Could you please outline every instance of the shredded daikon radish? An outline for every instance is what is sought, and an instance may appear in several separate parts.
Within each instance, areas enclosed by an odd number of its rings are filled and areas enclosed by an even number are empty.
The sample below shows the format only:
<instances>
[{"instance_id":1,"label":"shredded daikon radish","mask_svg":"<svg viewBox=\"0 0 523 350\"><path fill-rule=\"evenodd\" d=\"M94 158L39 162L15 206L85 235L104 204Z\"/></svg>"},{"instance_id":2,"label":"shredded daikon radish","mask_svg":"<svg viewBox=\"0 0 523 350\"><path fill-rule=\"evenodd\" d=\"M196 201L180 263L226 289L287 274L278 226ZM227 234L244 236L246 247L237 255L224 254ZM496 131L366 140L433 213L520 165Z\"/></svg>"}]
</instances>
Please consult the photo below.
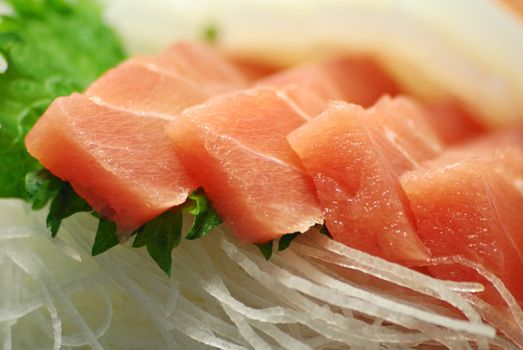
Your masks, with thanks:
<instances>
[{"instance_id":1,"label":"shredded daikon radish","mask_svg":"<svg viewBox=\"0 0 523 350\"><path fill-rule=\"evenodd\" d=\"M497 328L502 332L510 339L515 343L523 347L523 335L520 329L506 318L506 315L502 315L491 305L485 302L481 299L472 295L468 297L471 301L478 309L483 318L488 322ZM502 348L508 348L506 346Z\"/></svg>"},{"instance_id":2,"label":"shredded daikon radish","mask_svg":"<svg viewBox=\"0 0 523 350\"><path fill-rule=\"evenodd\" d=\"M59 234L64 244L80 254L81 263L70 258L44 234L44 213L31 213L20 201L2 201L0 214L4 219L0 227L0 237L7 232L10 238L0 248L0 259L6 267L0 277L4 282L8 279L25 291L24 284L30 283L38 288L38 292L18 298L3 293L0 299L0 315L4 315L1 330L9 340L7 349L29 349L31 344L47 344L44 339L30 339L18 329L29 319L54 333L48 347L88 345L93 348L160 349L190 348L249 349L279 348L286 349L329 349L350 346L360 349L399 349L438 345L455 349L488 348L488 344L509 349L516 348L507 338L495 334L476 317L478 309L483 316L484 305L479 306L470 295L452 291L461 285L432 279L403 268L387 274L387 268L398 266L375 258L362 258L361 252L346 250L312 232L300 238L286 252L278 253L267 263L252 246L245 247L233 242L226 233L216 230L203 240L182 243L174 252L173 278L165 277L143 250L120 246L95 258L89 256L96 221L88 215L78 215L66 220ZM324 264L331 261L341 262L340 268L363 271L367 275L411 288L416 293L460 305L469 321L438 313L445 305L431 303L431 299L402 299L402 294L391 298L389 292L372 285L364 287L351 284L350 275L339 277ZM83 290L92 291L96 305L83 309L75 295ZM74 333L64 327L66 319L75 321ZM9 312L16 302L22 306L17 313ZM476 291L479 286L467 285L463 290ZM41 312L42 307L49 310L51 321ZM45 332L33 333L33 337L49 337ZM0 291L16 291L12 288L0 285ZM68 271L67 264L73 265L77 275ZM515 332L512 328L505 333L512 339ZM492 319L496 319L496 310L489 310ZM4 294L9 298L9 305L2 302ZM507 326L500 322L495 323L500 328ZM32 298L38 302L27 303ZM20 225L23 219L28 225ZM399 273L402 278L393 279ZM59 310L68 310L66 315Z\"/></svg>"},{"instance_id":3,"label":"shredded daikon radish","mask_svg":"<svg viewBox=\"0 0 523 350\"><path fill-rule=\"evenodd\" d=\"M442 281L434 279L410 269L404 267L364 253L318 235L312 236L313 235L304 237L304 241L311 240L315 246L324 248L331 252L335 252L338 256L329 255L324 251L313 248L307 247L297 244L295 247L298 251L317 258L329 261L342 266L359 270L363 272L371 274L387 281L392 282L419 292L438 298L444 299L454 306L459 309L472 321L480 321L479 314L473 310L464 298L442 286ZM454 290L454 284L449 285ZM444 282L447 286L448 282Z\"/></svg>"},{"instance_id":4,"label":"shredded daikon radish","mask_svg":"<svg viewBox=\"0 0 523 350\"><path fill-rule=\"evenodd\" d=\"M62 241L58 247L44 230L45 212L31 212L23 203L16 201L0 201L0 263L0 332L5 349L51 348L84 346L108 349L265 349L334 349L350 347L361 349L413 349L425 346L459 349L487 349L490 345L515 350L515 326L496 321L504 317L492 308L485 320L492 320L506 334L508 338L494 334L478 315L485 315L486 305L480 305L471 293L482 289L475 284L450 283L438 280L337 244L312 231L302 236L284 252L277 253L267 262L253 246L240 246L226 233L216 229L202 240L182 243L174 252L173 277L167 278L150 258L145 250L119 246L95 258L89 256L97 221L89 215L78 214L64 221L59 236ZM372 284L373 278L411 291L407 294L391 295L391 291ZM369 284L359 284L358 280L351 281L352 274L338 275L339 271L355 271L370 278ZM35 324L42 331L34 332L34 339L26 339L23 329ZM86 306L78 299L79 295L92 295ZM68 256L67 251L75 251L81 262ZM455 305L465 317L460 316L450 305ZM331 263L342 270L330 271Z\"/></svg>"}]
</instances>

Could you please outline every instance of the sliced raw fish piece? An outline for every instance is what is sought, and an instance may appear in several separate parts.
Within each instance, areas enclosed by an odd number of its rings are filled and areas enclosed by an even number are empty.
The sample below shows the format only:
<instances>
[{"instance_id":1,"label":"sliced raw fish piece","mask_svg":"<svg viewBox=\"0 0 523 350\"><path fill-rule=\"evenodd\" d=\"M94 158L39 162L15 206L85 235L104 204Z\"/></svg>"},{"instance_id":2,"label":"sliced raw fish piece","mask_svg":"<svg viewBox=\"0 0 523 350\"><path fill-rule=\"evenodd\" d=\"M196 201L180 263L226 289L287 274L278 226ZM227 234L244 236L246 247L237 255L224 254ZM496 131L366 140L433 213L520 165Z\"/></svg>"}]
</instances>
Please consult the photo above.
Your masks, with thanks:
<instances>
[{"instance_id":1,"label":"sliced raw fish piece","mask_svg":"<svg viewBox=\"0 0 523 350\"><path fill-rule=\"evenodd\" d=\"M72 184L75 189L91 206L105 217L115 221L122 232L130 232L162 212L185 201L188 194L198 186L172 151L165 130L166 124L185 108L204 101L213 95L245 86L246 81L231 63L206 46L192 43L178 43L157 56L133 58L110 70L91 85L84 96L76 94L56 100L31 131L26 140L27 148L43 165L56 175Z\"/></svg>"},{"instance_id":2,"label":"sliced raw fish piece","mask_svg":"<svg viewBox=\"0 0 523 350\"><path fill-rule=\"evenodd\" d=\"M216 210L224 221L243 242L251 242L262 243L287 233L302 232L314 224L322 222L322 217L311 179L307 175L299 159L287 143L286 135L304 123L306 119L288 101L271 88L256 88L213 98L205 103L185 110L169 127L169 134L179 155L186 167L197 181L202 185Z\"/></svg>"},{"instance_id":3,"label":"sliced raw fish piece","mask_svg":"<svg viewBox=\"0 0 523 350\"><path fill-rule=\"evenodd\" d=\"M98 79L87 89L86 94L96 99L98 103L119 109L140 113L173 116L185 108L201 102L214 95L246 87L247 81L230 62L210 48L201 44L185 42L179 42L156 56L132 58L106 73Z\"/></svg>"},{"instance_id":4,"label":"sliced raw fish piece","mask_svg":"<svg viewBox=\"0 0 523 350\"><path fill-rule=\"evenodd\" d=\"M497 135L481 139L473 143L449 150L434 160L424 163L422 168L403 174L400 181L409 201L418 229L419 235L434 257L461 256L480 264L501 279L518 300L523 304L523 217L521 213L523 206L523 126ZM485 282L472 269L456 265L444 265L430 268L430 272L440 278L464 281L474 281ZM485 297L489 302L497 303L495 293L491 288L485 292Z\"/></svg>"},{"instance_id":5,"label":"sliced raw fish piece","mask_svg":"<svg viewBox=\"0 0 523 350\"><path fill-rule=\"evenodd\" d=\"M104 74L87 89L86 93L99 103L115 109L124 110L134 113L153 114L170 118L187 107L201 102L208 98L208 94L203 91L198 85L176 74L159 71L151 64L138 59L131 59Z\"/></svg>"},{"instance_id":6,"label":"sliced raw fish piece","mask_svg":"<svg viewBox=\"0 0 523 350\"><path fill-rule=\"evenodd\" d=\"M454 100L447 100L434 103L428 106L429 112L431 116L430 121L436 132L445 144L449 145L462 143L470 140L487 132L486 128L479 123L477 118L462 104Z\"/></svg>"},{"instance_id":7,"label":"sliced raw fish piece","mask_svg":"<svg viewBox=\"0 0 523 350\"><path fill-rule=\"evenodd\" d=\"M26 137L27 150L56 176L71 183L73 189L104 217L115 221L122 232L128 233L170 208L184 202L189 192L197 186L187 174L172 150L171 142L164 131L168 121L162 118L145 117L112 109L97 104L84 95L74 94L68 97L57 98Z\"/></svg>"},{"instance_id":8,"label":"sliced raw fish piece","mask_svg":"<svg viewBox=\"0 0 523 350\"><path fill-rule=\"evenodd\" d=\"M206 45L194 42L181 41L173 45L162 52L159 55L148 57L139 58L153 64L159 69L177 74L188 80L193 82L198 85L210 95L214 95L218 93L230 91L231 87L240 88L244 87L247 83L246 79L230 60L219 54L217 51Z\"/></svg>"},{"instance_id":9,"label":"sliced raw fish piece","mask_svg":"<svg viewBox=\"0 0 523 350\"><path fill-rule=\"evenodd\" d=\"M367 107L373 104L384 95L397 95L401 90L392 78L375 62L368 58L351 57L335 59L307 64L279 72L257 82L258 85L274 87L283 91L301 108L310 115L315 116L327 108L329 100L342 100Z\"/></svg>"},{"instance_id":10,"label":"sliced raw fish piece","mask_svg":"<svg viewBox=\"0 0 523 350\"><path fill-rule=\"evenodd\" d=\"M398 178L404 171L417 168L421 161L435 157L441 151L441 144L428 122L429 117L422 106L407 98L401 97L393 99L387 97L379 100L376 105L368 109L342 102L332 102L327 110L289 135L288 140L301 159L308 172L313 179L325 218L325 222L334 239L350 246L387 259L409 265L426 264L430 254L417 235L406 198L399 184Z\"/></svg>"}]
</instances>

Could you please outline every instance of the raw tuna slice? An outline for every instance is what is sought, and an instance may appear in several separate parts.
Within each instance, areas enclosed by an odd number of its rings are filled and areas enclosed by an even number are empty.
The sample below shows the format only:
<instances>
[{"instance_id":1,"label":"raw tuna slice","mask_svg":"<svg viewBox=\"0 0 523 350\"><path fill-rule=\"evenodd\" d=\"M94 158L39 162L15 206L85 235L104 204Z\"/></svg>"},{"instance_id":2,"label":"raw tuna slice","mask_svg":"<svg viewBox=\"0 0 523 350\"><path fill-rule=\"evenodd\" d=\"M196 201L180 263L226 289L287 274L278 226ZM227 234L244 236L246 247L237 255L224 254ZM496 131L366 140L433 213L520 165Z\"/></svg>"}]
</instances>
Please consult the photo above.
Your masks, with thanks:
<instances>
[{"instance_id":1,"label":"raw tuna slice","mask_svg":"<svg viewBox=\"0 0 523 350\"><path fill-rule=\"evenodd\" d=\"M430 121L436 132L443 142L448 145L462 143L485 133L486 132L486 128L477 122L478 118L473 115L466 107L457 101L451 100L446 101L442 101L432 104L428 108L431 116Z\"/></svg>"},{"instance_id":2,"label":"raw tuna slice","mask_svg":"<svg viewBox=\"0 0 523 350\"><path fill-rule=\"evenodd\" d=\"M179 75L188 80L195 83L208 93L214 95L220 92L226 92L231 90L231 86L238 88L245 86L247 80L232 63L217 53L216 51L205 45L192 42L185 42L181 41L173 45L156 56L139 58L155 65L159 69L165 72L170 72Z\"/></svg>"},{"instance_id":3,"label":"raw tuna slice","mask_svg":"<svg viewBox=\"0 0 523 350\"><path fill-rule=\"evenodd\" d=\"M421 239L435 257L459 255L480 264L501 279L522 305L523 302L523 127L458 148L446 152L433 161L424 163L422 168L402 175L401 184L410 202ZM441 278L464 281L478 281L483 282L475 272L468 268L455 265L447 266L430 267L430 272ZM488 301L496 303L493 289L488 289L485 296Z\"/></svg>"},{"instance_id":4,"label":"raw tuna slice","mask_svg":"<svg viewBox=\"0 0 523 350\"><path fill-rule=\"evenodd\" d=\"M170 126L168 131L181 158L187 168L203 187L217 212L242 241L262 243L288 233L305 231L311 226L322 221L322 217L311 180L306 174L299 159L286 142L286 135L304 123L305 119L288 101L272 89L258 88L238 92L214 98L205 103L185 110Z\"/></svg>"},{"instance_id":5,"label":"raw tuna slice","mask_svg":"<svg viewBox=\"0 0 523 350\"><path fill-rule=\"evenodd\" d=\"M204 101L209 95L194 83L172 73L166 74L156 69L152 64L136 59L131 59L106 73L89 87L86 94L92 97L98 103L116 109L125 110L133 113L153 114L169 118L187 107Z\"/></svg>"},{"instance_id":6,"label":"raw tuna slice","mask_svg":"<svg viewBox=\"0 0 523 350\"><path fill-rule=\"evenodd\" d=\"M415 232L406 199L397 178L405 171L418 167L419 162L436 156L440 150L440 143L427 121L428 116L423 108L408 98L383 98L373 107L366 110L358 106L340 102L332 102L326 111L289 135L288 139L292 147L297 153L314 181L327 226L335 240L384 258L409 265L425 264L430 254Z\"/></svg>"},{"instance_id":7,"label":"raw tuna slice","mask_svg":"<svg viewBox=\"0 0 523 350\"><path fill-rule=\"evenodd\" d=\"M27 136L26 145L30 153L55 175L70 182L77 193L89 202L91 206L103 216L115 221L123 232L129 232L168 209L185 201L188 193L196 187L191 178L186 174L172 151L171 143L164 131L168 120L155 117L147 117L120 111L98 105L84 95L75 94L56 99Z\"/></svg>"},{"instance_id":8,"label":"raw tuna slice","mask_svg":"<svg viewBox=\"0 0 523 350\"><path fill-rule=\"evenodd\" d=\"M29 152L54 174L71 183L75 189L90 205L104 216L115 221L122 232L129 232L169 208L183 203L190 191L198 187L173 152L164 130L168 122L184 108L201 102L215 94L243 87L247 83L230 63L205 46L197 44L183 43L173 46L158 56L131 59L106 73L89 87L86 93L87 97L76 94L70 97L57 99L28 135L26 142Z\"/></svg>"},{"instance_id":9,"label":"raw tuna slice","mask_svg":"<svg viewBox=\"0 0 523 350\"><path fill-rule=\"evenodd\" d=\"M250 82L255 82L261 79L269 76L276 73L282 69L282 67L275 64L271 63L261 60L247 57L230 57L230 59L234 65L240 72L243 76L247 78Z\"/></svg>"},{"instance_id":10,"label":"raw tuna slice","mask_svg":"<svg viewBox=\"0 0 523 350\"><path fill-rule=\"evenodd\" d=\"M400 92L400 88L388 74L375 62L367 58L352 57L308 64L282 72L277 73L258 82L258 85L274 87L284 91L294 102L308 114L314 116L326 109L329 100L342 100L367 107L373 104L383 95L395 95Z\"/></svg>"},{"instance_id":11,"label":"raw tuna slice","mask_svg":"<svg viewBox=\"0 0 523 350\"><path fill-rule=\"evenodd\" d=\"M99 103L111 107L134 112L159 115L174 115L187 107L201 102L214 95L246 87L246 81L233 65L206 46L200 44L183 42L174 45L157 56L133 58L106 73L89 87L86 93L91 96Z\"/></svg>"},{"instance_id":12,"label":"raw tuna slice","mask_svg":"<svg viewBox=\"0 0 523 350\"><path fill-rule=\"evenodd\" d=\"M295 104L297 108L301 109L310 119L326 109L330 100L341 100L345 97L334 80L329 74L324 64L319 63L317 64L310 64L281 72L259 81L255 84L259 86L269 87L277 89L281 95L286 97L291 103Z\"/></svg>"}]
</instances>

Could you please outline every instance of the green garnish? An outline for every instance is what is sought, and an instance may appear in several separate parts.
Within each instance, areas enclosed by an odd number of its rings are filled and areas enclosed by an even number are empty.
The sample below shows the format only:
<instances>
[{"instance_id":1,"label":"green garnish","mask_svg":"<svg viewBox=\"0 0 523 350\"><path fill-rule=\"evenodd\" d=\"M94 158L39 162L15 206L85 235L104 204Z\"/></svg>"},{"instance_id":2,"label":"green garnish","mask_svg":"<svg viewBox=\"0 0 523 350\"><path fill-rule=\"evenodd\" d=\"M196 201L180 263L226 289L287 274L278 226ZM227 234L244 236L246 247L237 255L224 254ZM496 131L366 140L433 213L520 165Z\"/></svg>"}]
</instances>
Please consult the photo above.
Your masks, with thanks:
<instances>
[{"instance_id":1,"label":"green garnish","mask_svg":"<svg viewBox=\"0 0 523 350\"><path fill-rule=\"evenodd\" d=\"M100 220L91 254L98 255L119 244L117 224L93 211L86 201L77 195L69 183L60 180L45 169L26 152L24 138L35 122L56 97L70 94L84 89L105 71L126 58L119 42L111 30L101 21L100 10L95 0L8 0L14 11L13 16L0 16L0 54L7 64L7 70L0 75L0 198L14 197L30 201L34 210L42 209L50 202L50 210L47 219L47 225L53 237L58 233L62 220L76 213L89 211ZM171 272L172 250L181 242L183 211L193 215L195 220L184 238L191 240L202 238L222 222L201 189L190 194L186 204L173 211L166 212L137 230L133 247L145 247L151 256L168 276ZM204 39L208 42L216 42L219 30L213 24L204 29ZM284 235L280 240L278 250L284 250L297 235ZM265 258L271 258L273 241L259 246Z\"/></svg>"},{"instance_id":2,"label":"green garnish","mask_svg":"<svg viewBox=\"0 0 523 350\"><path fill-rule=\"evenodd\" d=\"M47 226L50 230L53 238L55 237L60 227L62 220L76 213L90 211L92 210L89 204L74 191L70 184L66 182L62 182L59 190L56 196L52 199L49 213L46 220Z\"/></svg>"},{"instance_id":3,"label":"green garnish","mask_svg":"<svg viewBox=\"0 0 523 350\"><path fill-rule=\"evenodd\" d=\"M32 204L32 210L38 210L44 207L50 200L56 196L61 186L61 180L54 176L47 169L42 169L34 172L27 173L25 177L25 188L30 201Z\"/></svg>"},{"instance_id":4,"label":"green garnish","mask_svg":"<svg viewBox=\"0 0 523 350\"><path fill-rule=\"evenodd\" d=\"M172 258L171 254L173 249L180 243L183 217L181 210L175 211L168 211L146 224L137 232L136 237L133 243L133 247L141 247L146 246L148 253L156 262L163 271L169 276L171 275Z\"/></svg>"},{"instance_id":5,"label":"green garnish","mask_svg":"<svg viewBox=\"0 0 523 350\"><path fill-rule=\"evenodd\" d=\"M115 223L104 219L100 219L97 230L91 254L94 256L98 255L117 245L119 242L117 232L117 227Z\"/></svg>"},{"instance_id":6,"label":"green garnish","mask_svg":"<svg viewBox=\"0 0 523 350\"><path fill-rule=\"evenodd\" d=\"M260 251L267 261L268 260L271 258L272 254L273 244L273 240L267 242L266 243L256 244L255 245Z\"/></svg>"},{"instance_id":7,"label":"green garnish","mask_svg":"<svg viewBox=\"0 0 523 350\"><path fill-rule=\"evenodd\" d=\"M301 232L297 232L293 233L284 235L279 239L278 246L278 250L281 251L282 251L288 248L292 242L300 233Z\"/></svg>"},{"instance_id":8,"label":"green garnish","mask_svg":"<svg viewBox=\"0 0 523 350\"><path fill-rule=\"evenodd\" d=\"M212 24L209 24L204 28L203 33L203 40L207 42L212 44L217 42L218 37L218 27Z\"/></svg>"},{"instance_id":9,"label":"green garnish","mask_svg":"<svg viewBox=\"0 0 523 350\"><path fill-rule=\"evenodd\" d=\"M55 97L82 90L102 73L122 60L124 55L119 43L110 29L101 21L99 9L95 1L85 0L72 1L62 0L7 0L14 10L14 16L0 16L0 54L8 63L7 71L0 75L0 197L13 197L27 199L24 180L26 173L41 169L41 165L28 154L24 146L25 135Z\"/></svg>"},{"instance_id":10,"label":"green garnish","mask_svg":"<svg viewBox=\"0 0 523 350\"><path fill-rule=\"evenodd\" d=\"M286 234L280 237L278 243L278 251L282 251L288 248L294 239L299 236L300 232L296 232L294 233ZM265 243L259 244L255 244L263 255L267 261L272 257L274 241L274 239Z\"/></svg>"},{"instance_id":11,"label":"green garnish","mask_svg":"<svg viewBox=\"0 0 523 350\"><path fill-rule=\"evenodd\" d=\"M324 224L319 231L322 234L326 236L331 239L333 239L333 238L330 232L325 224Z\"/></svg>"},{"instance_id":12,"label":"green garnish","mask_svg":"<svg viewBox=\"0 0 523 350\"><path fill-rule=\"evenodd\" d=\"M184 209L190 214L195 216L193 224L184 239L192 240L204 237L207 233L222 223L221 219L214 210L201 189L197 190L189 195L188 203L191 203Z\"/></svg>"}]
</instances>

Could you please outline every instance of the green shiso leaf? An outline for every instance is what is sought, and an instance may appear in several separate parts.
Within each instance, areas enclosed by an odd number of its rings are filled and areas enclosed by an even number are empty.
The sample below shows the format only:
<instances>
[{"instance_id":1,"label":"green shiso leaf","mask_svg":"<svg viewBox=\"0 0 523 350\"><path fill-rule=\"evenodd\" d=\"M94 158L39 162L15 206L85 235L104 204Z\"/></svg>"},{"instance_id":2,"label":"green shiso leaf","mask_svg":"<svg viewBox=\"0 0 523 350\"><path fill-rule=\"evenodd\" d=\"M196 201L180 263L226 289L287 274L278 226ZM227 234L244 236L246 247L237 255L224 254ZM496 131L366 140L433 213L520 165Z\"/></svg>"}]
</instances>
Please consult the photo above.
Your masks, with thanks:
<instances>
[{"instance_id":1,"label":"green shiso leaf","mask_svg":"<svg viewBox=\"0 0 523 350\"><path fill-rule=\"evenodd\" d=\"M281 251L282 251L288 248L292 242L300 233L301 232L297 232L293 233L284 235L279 239L278 246L278 250Z\"/></svg>"},{"instance_id":2,"label":"green shiso leaf","mask_svg":"<svg viewBox=\"0 0 523 350\"><path fill-rule=\"evenodd\" d=\"M65 182L62 182L59 190L56 196L52 199L49 213L47 217L47 226L51 231L52 236L55 237L60 227L62 220L76 213L90 211L92 210L88 203L84 199L77 195L69 183Z\"/></svg>"},{"instance_id":3,"label":"green shiso leaf","mask_svg":"<svg viewBox=\"0 0 523 350\"><path fill-rule=\"evenodd\" d=\"M55 97L82 90L102 73L122 60L124 55L117 38L103 22L100 16L100 11L95 1L87 0L68 1L64 0L8 0L14 11L13 16L0 16L0 54L6 61L9 67L0 77L0 197L12 197L28 199L25 180L26 173L41 170L41 165L28 154L24 145L25 136L35 122ZM42 206L40 198L36 203L36 208Z\"/></svg>"},{"instance_id":4,"label":"green shiso leaf","mask_svg":"<svg viewBox=\"0 0 523 350\"><path fill-rule=\"evenodd\" d=\"M183 218L181 209L176 211L168 211L146 224L136 233L136 237L133 243L133 247L141 247L146 246L148 253L165 273L169 276L171 275L172 261L172 250L180 243Z\"/></svg>"},{"instance_id":5,"label":"green shiso leaf","mask_svg":"<svg viewBox=\"0 0 523 350\"><path fill-rule=\"evenodd\" d=\"M200 189L190 194L188 200L189 205L185 207L186 212L194 216L195 216L194 221L185 238L189 240L192 240L204 237L207 233L222 223L222 220L214 210L202 190Z\"/></svg>"},{"instance_id":6,"label":"green shiso leaf","mask_svg":"<svg viewBox=\"0 0 523 350\"><path fill-rule=\"evenodd\" d=\"M330 232L325 224L324 224L319 231L322 234L326 236L331 239L333 239L333 238Z\"/></svg>"},{"instance_id":7,"label":"green shiso leaf","mask_svg":"<svg viewBox=\"0 0 523 350\"><path fill-rule=\"evenodd\" d=\"M94 243L92 249L92 255L95 256L100 254L117 245L119 242L117 234L117 227L115 223L111 221L100 219L96 234Z\"/></svg>"},{"instance_id":8,"label":"green shiso leaf","mask_svg":"<svg viewBox=\"0 0 523 350\"><path fill-rule=\"evenodd\" d=\"M258 248L267 261L268 260L271 258L273 250L273 240L272 240L265 243L259 244L255 244Z\"/></svg>"},{"instance_id":9,"label":"green shiso leaf","mask_svg":"<svg viewBox=\"0 0 523 350\"><path fill-rule=\"evenodd\" d=\"M280 237L278 241L278 251L282 251L288 248L292 242L301 232L296 232L294 233L286 234ZM272 257L274 241L276 240L272 240L265 243L259 244L254 244L260 251L267 261Z\"/></svg>"},{"instance_id":10,"label":"green shiso leaf","mask_svg":"<svg viewBox=\"0 0 523 350\"><path fill-rule=\"evenodd\" d=\"M62 181L45 169L42 169L34 172L27 173L25 177L25 188L30 201L32 202L32 210L38 210L42 208L53 198L57 195L61 187Z\"/></svg>"}]
</instances>

